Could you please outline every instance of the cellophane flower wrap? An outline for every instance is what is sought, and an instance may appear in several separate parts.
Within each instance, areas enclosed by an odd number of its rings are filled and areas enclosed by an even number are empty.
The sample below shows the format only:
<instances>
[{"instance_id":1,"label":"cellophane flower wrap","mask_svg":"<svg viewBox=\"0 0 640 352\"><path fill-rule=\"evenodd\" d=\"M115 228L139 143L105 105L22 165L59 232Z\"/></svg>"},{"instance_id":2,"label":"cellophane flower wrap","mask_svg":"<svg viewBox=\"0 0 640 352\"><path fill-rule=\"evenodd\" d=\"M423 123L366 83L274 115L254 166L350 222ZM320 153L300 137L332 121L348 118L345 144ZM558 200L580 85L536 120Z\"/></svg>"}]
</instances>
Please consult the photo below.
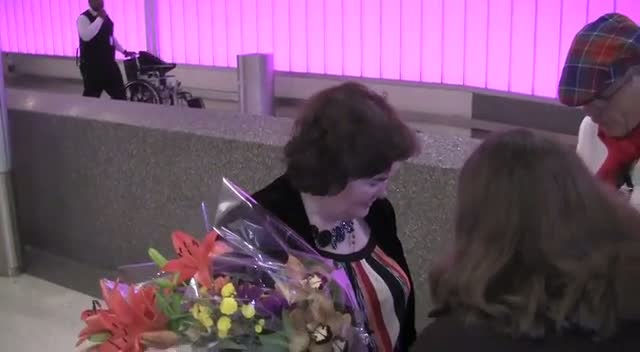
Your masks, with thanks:
<instances>
[{"instance_id":1,"label":"cellophane flower wrap","mask_svg":"<svg viewBox=\"0 0 640 352\"><path fill-rule=\"evenodd\" d=\"M208 234L201 240L181 231L173 232L172 239L175 253L166 256L153 249L148 250L156 269L147 264L128 266L121 270L129 283L101 281L105 304L83 312L82 317L87 326L81 333L79 343L89 340L98 351L142 351L147 346L166 348L186 344L199 351L273 351L312 352L367 351L368 336L364 327L362 312L357 306L353 291L345 272L321 256L298 235L261 207L247 194L225 178L217 206L211 209L203 202L202 207ZM208 223L211 216L214 220L213 224Z\"/></svg>"}]
</instances>

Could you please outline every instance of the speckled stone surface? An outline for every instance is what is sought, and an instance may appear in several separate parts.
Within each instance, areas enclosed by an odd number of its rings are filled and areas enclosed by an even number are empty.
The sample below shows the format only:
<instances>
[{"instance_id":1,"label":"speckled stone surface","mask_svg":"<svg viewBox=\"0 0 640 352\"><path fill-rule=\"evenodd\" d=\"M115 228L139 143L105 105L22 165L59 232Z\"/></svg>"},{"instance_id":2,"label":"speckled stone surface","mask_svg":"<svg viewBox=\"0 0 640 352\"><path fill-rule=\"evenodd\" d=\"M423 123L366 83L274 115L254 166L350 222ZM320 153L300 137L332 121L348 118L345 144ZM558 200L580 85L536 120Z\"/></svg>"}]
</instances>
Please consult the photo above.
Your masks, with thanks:
<instances>
[{"instance_id":1,"label":"speckled stone surface","mask_svg":"<svg viewBox=\"0 0 640 352\"><path fill-rule=\"evenodd\" d=\"M65 95L9 90L9 117L11 125L16 203L19 229L24 243L93 267L112 269L119 265L146 261L146 250L150 245L169 252L171 231L178 228L197 234L204 230L200 207L202 201L215 202L222 175L251 191L259 189L282 172L281 149L289 134L292 120L221 112L204 111L81 98ZM429 307L427 273L435 256L440 253L451 233L451 211L453 207L457 171L478 142L462 135L431 131L423 126L420 133L423 144L423 155L408 162L393 181L390 197L396 208L399 230L416 284L418 327L424 326Z\"/></svg>"}]
</instances>

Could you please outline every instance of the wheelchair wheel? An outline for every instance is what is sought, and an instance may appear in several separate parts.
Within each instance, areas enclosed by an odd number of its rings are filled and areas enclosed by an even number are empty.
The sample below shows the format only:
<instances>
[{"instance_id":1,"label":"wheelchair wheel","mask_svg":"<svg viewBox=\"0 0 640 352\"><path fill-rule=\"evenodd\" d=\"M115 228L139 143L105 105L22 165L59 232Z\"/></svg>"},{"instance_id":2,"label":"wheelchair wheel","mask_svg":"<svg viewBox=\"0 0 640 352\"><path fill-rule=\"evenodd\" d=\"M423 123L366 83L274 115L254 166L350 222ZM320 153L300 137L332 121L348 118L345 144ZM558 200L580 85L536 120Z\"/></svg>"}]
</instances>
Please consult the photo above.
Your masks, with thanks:
<instances>
[{"instance_id":1,"label":"wheelchair wheel","mask_svg":"<svg viewBox=\"0 0 640 352\"><path fill-rule=\"evenodd\" d=\"M154 104L161 104L161 99L159 94L155 87L147 82L139 80L128 83L125 87L128 101L147 103Z\"/></svg>"},{"instance_id":2,"label":"wheelchair wheel","mask_svg":"<svg viewBox=\"0 0 640 352\"><path fill-rule=\"evenodd\" d=\"M191 93L183 91L182 91L177 94L178 101L178 105L187 107L192 108L204 109L205 107L204 102L202 98L194 98ZM174 105L172 99L172 104L170 105Z\"/></svg>"},{"instance_id":3,"label":"wheelchair wheel","mask_svg":"<svg viewBox=\"0 0 640 352\"><path fill-rule=\"evenodd\" d=\"M191 94L183 91L181 91L177 93L177 103L176 101L174 104L173 97L172 98L171 105L186 106L184 107L188 106L188 102L191 97Z\"/></svg>"}]
</instances>

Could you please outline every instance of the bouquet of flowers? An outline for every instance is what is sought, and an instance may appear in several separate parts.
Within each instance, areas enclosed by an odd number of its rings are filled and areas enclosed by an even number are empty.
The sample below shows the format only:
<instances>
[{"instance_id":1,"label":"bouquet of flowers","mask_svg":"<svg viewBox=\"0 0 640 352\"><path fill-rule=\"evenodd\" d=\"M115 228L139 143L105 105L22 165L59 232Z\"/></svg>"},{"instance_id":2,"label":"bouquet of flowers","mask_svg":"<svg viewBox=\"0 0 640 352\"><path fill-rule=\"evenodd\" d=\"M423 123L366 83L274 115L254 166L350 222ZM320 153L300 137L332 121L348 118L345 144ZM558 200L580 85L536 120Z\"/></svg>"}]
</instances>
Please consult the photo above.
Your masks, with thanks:
<instances>
[{"instance_id":1,"label":"bouquet of flowers","mask_svg":"<svg viewBox=\"0 0 640 352\"><path fill-rule=\"evenodd\" d=\"M344 271L319 255L295 233L263 209L242 190L225 179L216 211L214 226L209 225L207 207L203 202L203 211L208 232L202 242L182 231L173 232L172 239L175 255L173 259L167 259L154 248L148 250L156 270L152 278L128 283L100 280L105 307L94 301L94 306L80 315L87 325L80 333L78 344L89 343L99 352L142 351L147 347L166 348L190 344L194 350L211 351L271 351L314 352L367 351L368 336L365 332L361 310L357 308L354 292ZM149 271L149 265L137 265L126 269L135 272Z\"/></svg>"}]
</instances>

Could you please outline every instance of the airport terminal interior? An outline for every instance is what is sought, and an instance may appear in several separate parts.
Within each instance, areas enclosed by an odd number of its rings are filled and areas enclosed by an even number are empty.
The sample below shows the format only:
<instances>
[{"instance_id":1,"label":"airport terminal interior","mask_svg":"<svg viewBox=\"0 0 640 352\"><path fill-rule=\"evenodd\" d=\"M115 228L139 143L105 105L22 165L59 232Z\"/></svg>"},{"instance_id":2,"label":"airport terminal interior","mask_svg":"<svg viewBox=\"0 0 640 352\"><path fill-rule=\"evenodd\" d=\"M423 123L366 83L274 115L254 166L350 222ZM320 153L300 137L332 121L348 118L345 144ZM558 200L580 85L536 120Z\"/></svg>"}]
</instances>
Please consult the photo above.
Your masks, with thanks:
<instances>
[{"instance_id":1,"label":"airport terminal interior","mask_svg":"<svg viewBox=\"0 0 640 352\"><path fill-rule=\"evenodd\" d=\"M558 101L558 83L574 37L581 27L613 11L640 22L640 2L633 0L55 0L0 0L0 117L0 351L73 351L84 324L80 314L101 297L100 278L118 279L124 265L149 263L148 248L172 253L171 233L178 229L202 238L209 226L203 204L216 207L224 177L250 193L259 190L284 171L282 149L305 102L317 92L348 81L358 82L384 98L418 137L421 153L409 159L391 180L388 192L396 211L398 235L414 278L417 332L430 323L429 271L435 259L451 243L458 173L468 157L489 134L521 127L575 149L584 112ZM111 99L108 84L98 89L99 98L87 95L91 84L101 84L106 64L89 67L93 51L113 49L125 99ZM104 23L90 38L105 36L106 49L83 39L97 21ZM101 11L89 10L93 3L104 3ZM111 22L111 35L103 30Z\"/></svg>"}]
</instances>

